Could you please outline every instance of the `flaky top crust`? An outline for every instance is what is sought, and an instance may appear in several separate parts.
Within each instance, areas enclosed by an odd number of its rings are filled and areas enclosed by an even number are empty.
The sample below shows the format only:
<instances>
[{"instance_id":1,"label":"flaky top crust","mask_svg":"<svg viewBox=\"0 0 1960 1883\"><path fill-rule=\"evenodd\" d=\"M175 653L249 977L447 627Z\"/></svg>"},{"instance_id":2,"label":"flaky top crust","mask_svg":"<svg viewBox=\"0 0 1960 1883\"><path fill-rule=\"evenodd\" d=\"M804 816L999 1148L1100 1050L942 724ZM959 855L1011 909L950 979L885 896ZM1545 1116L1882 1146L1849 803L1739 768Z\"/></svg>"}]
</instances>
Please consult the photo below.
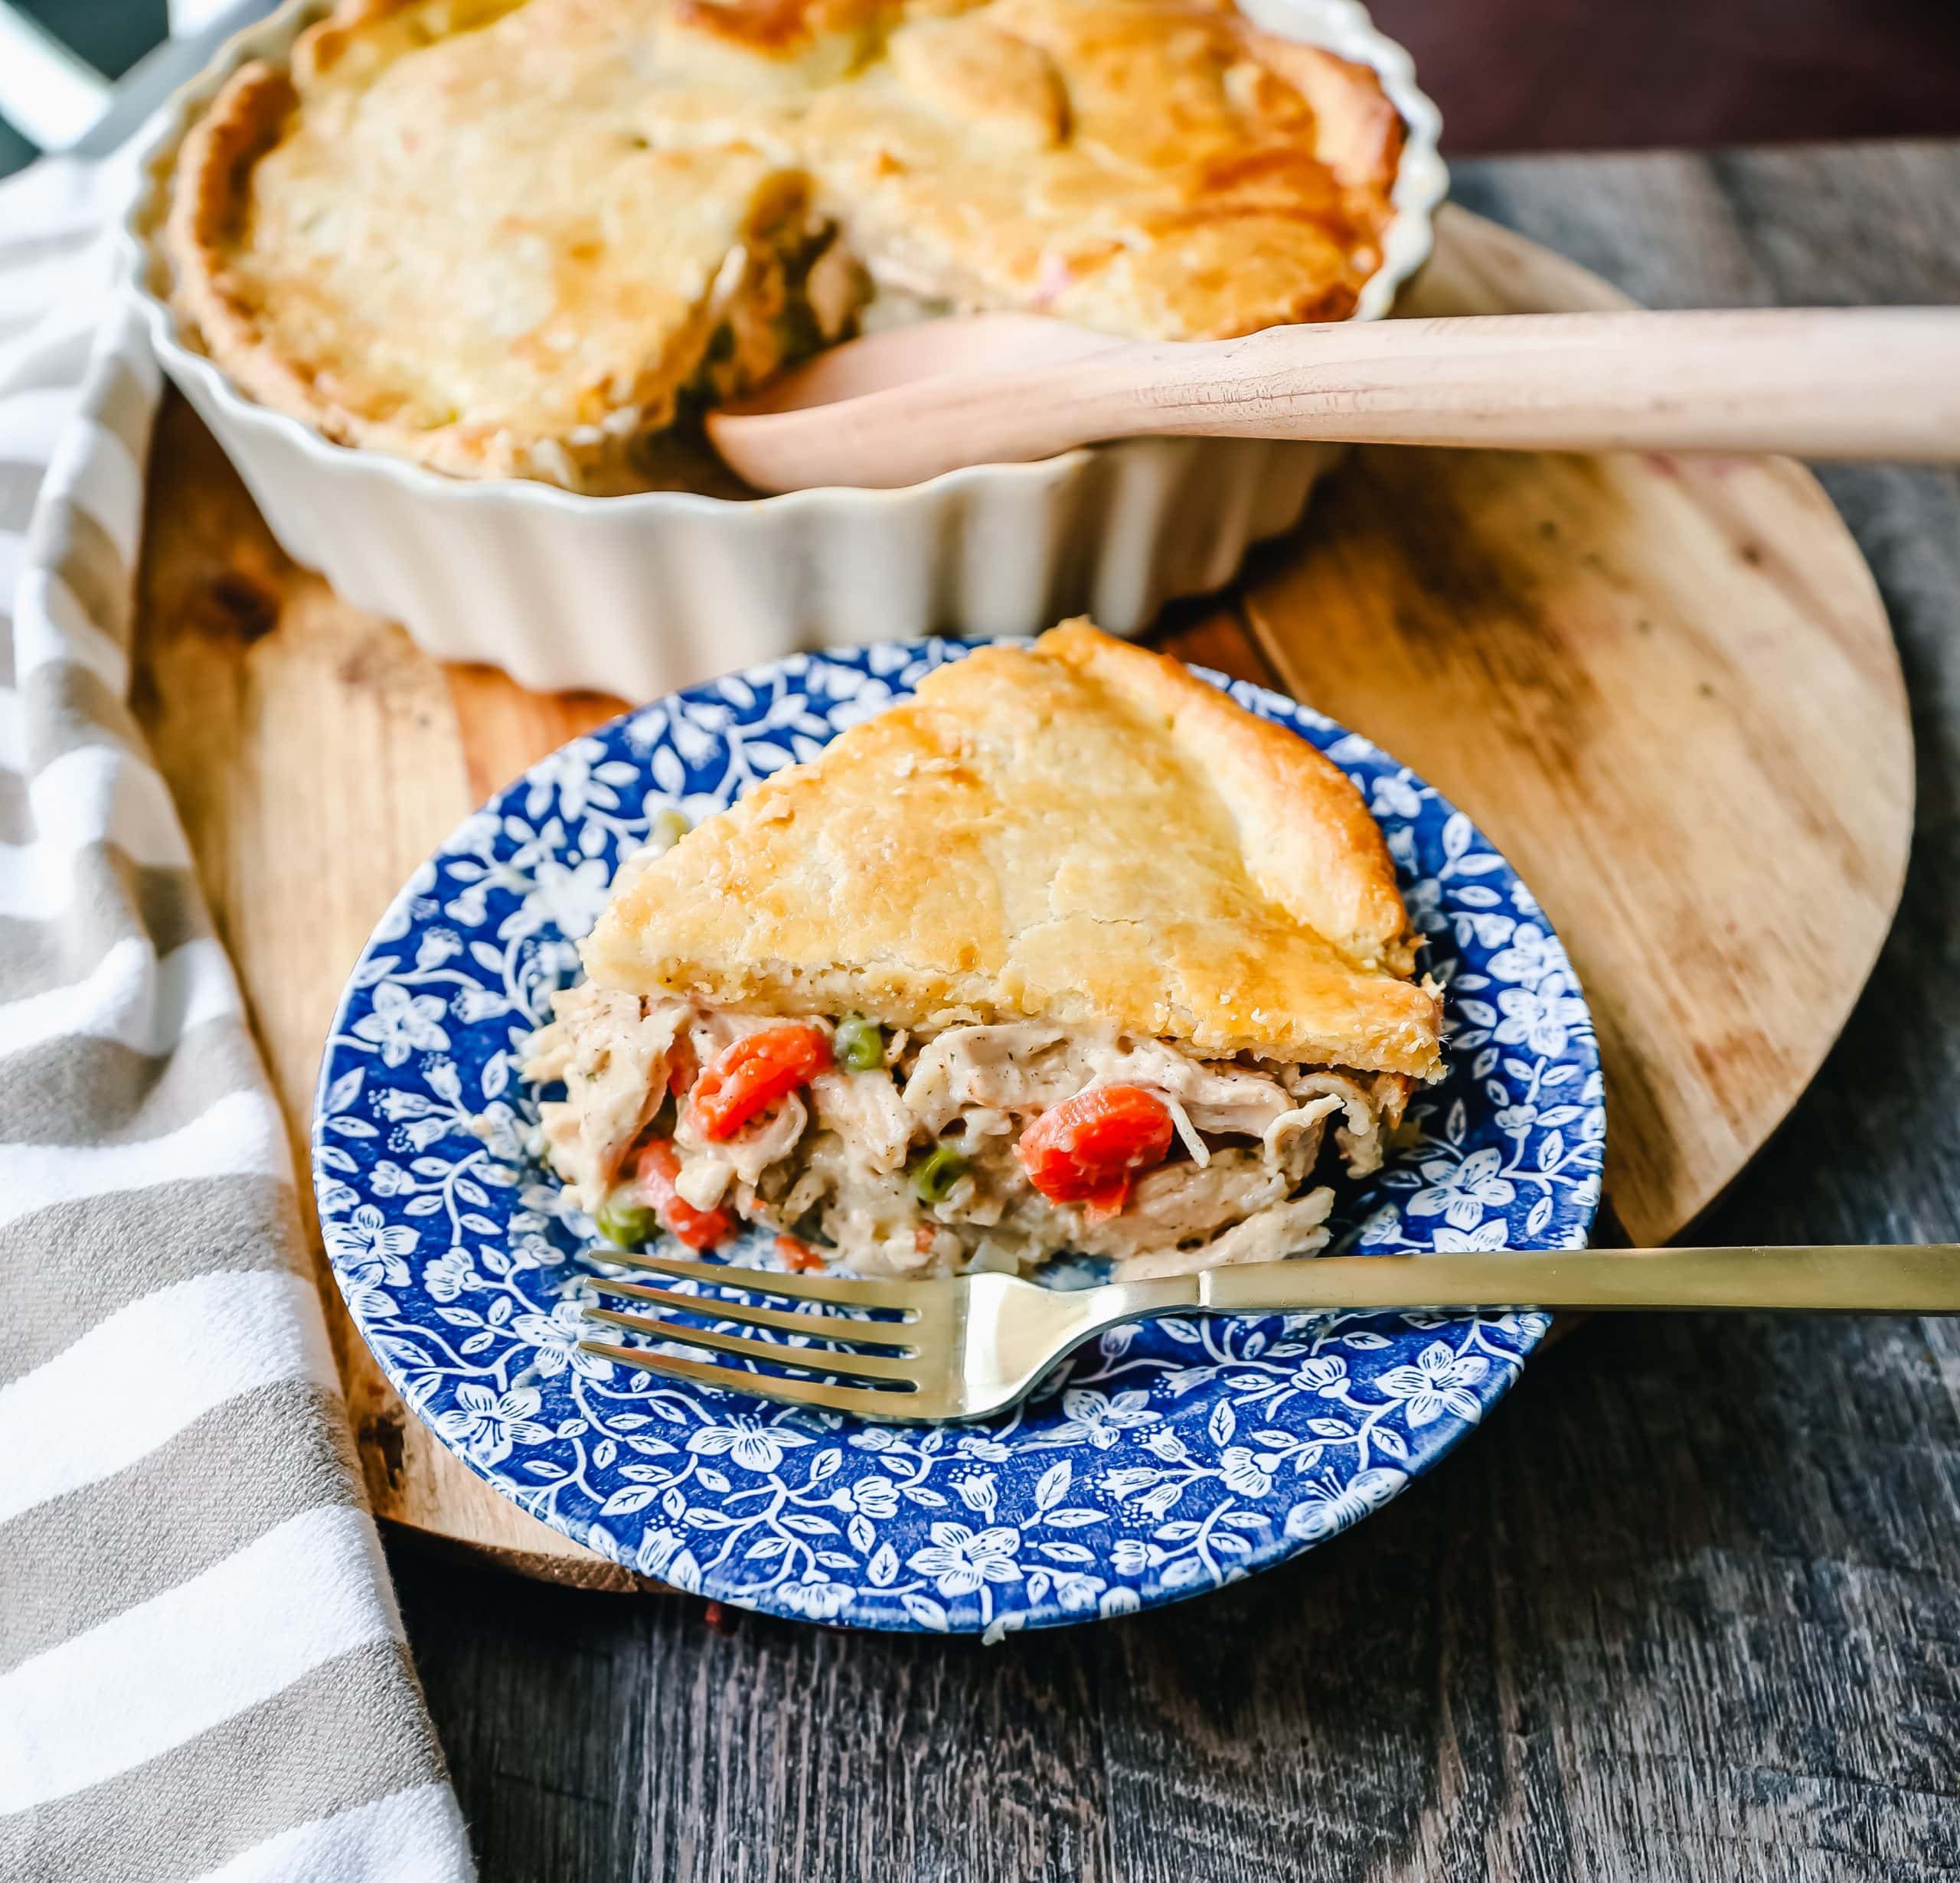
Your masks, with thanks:
<instances>
[{"instance_id":1,"label":"flaky top crust","mask_svg":"<svg viewBox=\"0 0 1960 1883\"><path fill-rule=\"evenodd\" d=\"M1256 28L1225 0L349 0L298 39L287 70L255 63L236 73L185 140L165 236L181 306L212 356L247 393L348 442L388 450L460 475L541 475L582 488L584 460L669 390L730 252L806 201L887 283L973 308L1035 309L1139 338L1217 338L1282 322L1344 318L1379 263L1403 129L1372 71Z\"/></svg>"},{"instance_id":2,"label":"flaky top crust","mask_svg":"<svg viewBox=\"0 0 1960 1883\"><path fill-rule=\"evenodd\" d=\"M1249 713L1174 661L1114 641L1081 621L1054 629L1030 648L987 648L927 676L916 697L848 729L811 762L781 772L648 865L617 893L583 948L587 973L601 985L775 1013L864 1012L893 1027L1035 1019L1178 1040L1207 1054L1240 1053L1432 1077L1439 1072L1438 1005L1428 990L1410 984L1412 943L1386 845L1353 785L1305 739Z\"/></svg>"}]
</instances>

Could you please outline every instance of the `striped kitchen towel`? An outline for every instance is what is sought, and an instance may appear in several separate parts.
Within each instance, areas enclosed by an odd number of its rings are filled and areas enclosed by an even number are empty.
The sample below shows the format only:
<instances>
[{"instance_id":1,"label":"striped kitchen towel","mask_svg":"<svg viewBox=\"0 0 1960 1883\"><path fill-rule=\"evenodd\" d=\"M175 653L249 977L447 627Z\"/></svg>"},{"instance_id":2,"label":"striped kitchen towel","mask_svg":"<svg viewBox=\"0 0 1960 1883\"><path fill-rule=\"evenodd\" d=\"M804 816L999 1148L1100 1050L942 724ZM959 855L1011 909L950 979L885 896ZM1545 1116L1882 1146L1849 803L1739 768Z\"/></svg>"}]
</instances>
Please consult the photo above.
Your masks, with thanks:
<instances>
[{"instance_id":1,"label":"striped kitchen towel","mask_svg":"<svg viewBox=\"0 0 1960 1883\"><path fill-rule=\"evenodd\" d=\"M299 1222L288 1144L168 795L125 702L145 455L159 381L133 316L119 306L103 227L129 181L128 164L51 160L0 186L0 1876L11 1883L172 1883L189 1878L449 1883L472 1873L462 1823L421 1699L354 1460Z\"/></svg>"}]
</instances>

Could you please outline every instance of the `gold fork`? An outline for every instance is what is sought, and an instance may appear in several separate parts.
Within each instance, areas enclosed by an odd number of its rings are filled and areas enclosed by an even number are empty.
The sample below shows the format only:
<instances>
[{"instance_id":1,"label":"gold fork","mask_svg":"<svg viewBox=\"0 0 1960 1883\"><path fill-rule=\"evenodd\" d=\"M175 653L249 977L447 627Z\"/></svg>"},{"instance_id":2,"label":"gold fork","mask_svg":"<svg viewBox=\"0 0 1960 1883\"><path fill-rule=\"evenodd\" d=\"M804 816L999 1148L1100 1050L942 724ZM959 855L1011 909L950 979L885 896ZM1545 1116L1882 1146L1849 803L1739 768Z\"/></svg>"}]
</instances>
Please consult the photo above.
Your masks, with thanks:
<instances>
[{"instance_id":1,"label":"gold fork","mask_svg":"<svg viewBox=\"0 0 1960 1883\"><path fill-rule=\"evenodd\" d=\"M670 1278L800 1304L770 1307L645 1284L593 1277L596 1290L663 1310L658 1315L587 1307L588 1318L658 1340L786 1369L771 1373L596 1340L580 1342L585 1351L658 1376L881 1421L935 1424L988 1417L1014 1406L1073 1349L1112 1326L1170 1314L1485 1307L1524 1304L1544 1309L1768 1309L1941 1314L1960 1313L1960 1245L1679 1248L1329 1258L1223 1267L1190 1275L1134 1281L1075 1291L1052 1290L998 1273L925 1281L854 1279L772 1271L612 1250L603 1259ZM821 1343L794 1346L698 1323L706 1320Z\"/></svg>"}]
</instances>

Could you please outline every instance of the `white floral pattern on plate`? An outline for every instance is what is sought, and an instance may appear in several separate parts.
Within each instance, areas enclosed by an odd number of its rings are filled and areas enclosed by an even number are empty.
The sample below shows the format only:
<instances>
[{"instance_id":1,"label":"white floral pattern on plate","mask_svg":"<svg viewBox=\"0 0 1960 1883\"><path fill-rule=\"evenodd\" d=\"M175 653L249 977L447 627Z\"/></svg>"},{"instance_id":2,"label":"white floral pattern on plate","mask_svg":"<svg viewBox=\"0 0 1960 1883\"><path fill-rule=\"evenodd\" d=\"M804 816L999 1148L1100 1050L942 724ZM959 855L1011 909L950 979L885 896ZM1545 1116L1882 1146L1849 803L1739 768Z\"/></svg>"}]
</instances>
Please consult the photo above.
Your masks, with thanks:
<instances>
[{"instance_id":1,"label":"white floral pattern on plate","mask_svg":"<svg viewBox=\"0 0 1960 1883\"><path fill-rule=\"evenodd\" d=\"M1509 1385L1547 1324L1544 1315L1299 1315L1164 1321L1110 1331L1011 1418L966 1428L873 1426L776 1407L740 1394L679 1387L577 1350L579 1305L590 1290L592 1226L524 1149L536 1101L514 1072L521 1042L577 968L575 943L598 915L613 869L664 812L697 820L899 697L968 645L936 641L793 658L658 701L560 749L471 819L412 878L377 929L344 997L322 1069L313 1135L315 1187L330 1259L352 1314L389 1378L449 1446L514 1502L570 1537L643 1574L746 1607L853 1626L985 1634L1126 1612L1227 1583L1336 1535L1443 1456ZM1528 891L1463 815L1367 742L1271 692L1210 675L1247 710L1299 732L1354 776L1383 827L1445 1000L1450 1078L1412 1106L1410 1140L1374 1179L1341 1186L1341 1246L1379 1251L1582 1246L1597 1205L1605 1128L1601 1077L1588 1013L1566 955ZM739 1258L771 1260L757 1238Z\"/></svg>"}]
</instances>

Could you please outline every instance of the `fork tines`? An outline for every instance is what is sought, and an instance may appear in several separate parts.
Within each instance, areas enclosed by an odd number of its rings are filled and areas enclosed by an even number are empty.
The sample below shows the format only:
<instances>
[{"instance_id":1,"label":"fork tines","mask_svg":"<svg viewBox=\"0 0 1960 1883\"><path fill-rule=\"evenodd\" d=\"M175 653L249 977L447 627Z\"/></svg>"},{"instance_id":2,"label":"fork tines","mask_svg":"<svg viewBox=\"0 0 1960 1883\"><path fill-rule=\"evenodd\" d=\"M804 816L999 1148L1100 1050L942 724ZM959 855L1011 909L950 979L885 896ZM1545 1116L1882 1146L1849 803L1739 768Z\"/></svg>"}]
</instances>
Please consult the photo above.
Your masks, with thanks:
<instances>
[{"instance_id":1,"label":"fork tines","mask_svg":"<svg viewBox=\"0 0 1960 1883\"><path fill-rule=\"evenodd\" d=\"M927 1284L858 1280L823 1274L795 1274L608 1248L599 1258L607 1262L712 1286L844 1307L859 1307L900 1313L907 1319L916 1317L917 1309L912 1299Z\"/></svg>"},{"instance_id":2,"label":"fork tines","mask_svg":"<svg viewBox=\"0 0 1960 1883\"><path fill-rule=\"evenodd\" d=\"M804 1304L801 1310L602 1276L590 1278L597 1292L664 1310L658 1315L588 1305L586 1320L648 1338L782 1371L766 1372L593 1339L580 1342L584 1350L632 1368L733 1391L746 1391L837 1411L892 1418L905 1398L916 1390L916 1347L906 1330L919 1311L896 1298L904 1286L781 1273L609 1249L605 1261L711 1287ZM761 1339L694 1323L707 1320L779 1336ZM846 1311L852 1307L896 1310L897 1318L880 1320Z\"/></svg>"}]
</instances>

